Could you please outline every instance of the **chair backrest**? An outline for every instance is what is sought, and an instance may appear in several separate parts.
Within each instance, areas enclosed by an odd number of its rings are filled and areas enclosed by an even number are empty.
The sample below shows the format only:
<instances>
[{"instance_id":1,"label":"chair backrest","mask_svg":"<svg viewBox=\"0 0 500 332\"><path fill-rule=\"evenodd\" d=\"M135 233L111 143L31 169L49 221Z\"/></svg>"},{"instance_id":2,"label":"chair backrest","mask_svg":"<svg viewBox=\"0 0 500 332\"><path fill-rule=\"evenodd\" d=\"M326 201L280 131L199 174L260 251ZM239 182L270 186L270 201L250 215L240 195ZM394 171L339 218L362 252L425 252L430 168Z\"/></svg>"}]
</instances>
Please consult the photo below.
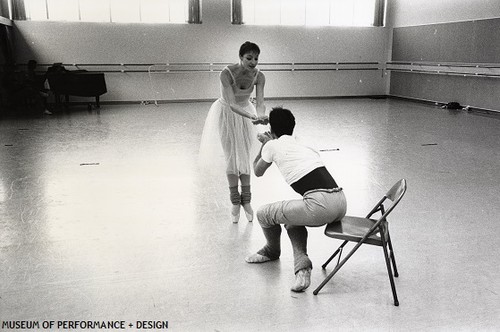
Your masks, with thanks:
<instances>
[{"instance_id":1,"label":"chair backrest","mask_svg":"<svg viewBox=\"0 0 500 332\"><path fill-rule=\"evenodd\" d=\"M393 185L393 187L388 191L384 197L392 201L392 203L385 211L384 215L388 215L395 207L399 202L404 195L407 187L405 179L401 179Z\"/></svg>"},{"instance_id":2,"label":"chair backrest","mask_svg":"<svg viewBox=\"0 0 500 332\"><path fill-rule=\"evenodd\" d=\"M406 191L406 179L402 179L393 185L393 186L386 194L385 196L389 199L394 202L399 201Z\"/></svg>"}]
</instances>

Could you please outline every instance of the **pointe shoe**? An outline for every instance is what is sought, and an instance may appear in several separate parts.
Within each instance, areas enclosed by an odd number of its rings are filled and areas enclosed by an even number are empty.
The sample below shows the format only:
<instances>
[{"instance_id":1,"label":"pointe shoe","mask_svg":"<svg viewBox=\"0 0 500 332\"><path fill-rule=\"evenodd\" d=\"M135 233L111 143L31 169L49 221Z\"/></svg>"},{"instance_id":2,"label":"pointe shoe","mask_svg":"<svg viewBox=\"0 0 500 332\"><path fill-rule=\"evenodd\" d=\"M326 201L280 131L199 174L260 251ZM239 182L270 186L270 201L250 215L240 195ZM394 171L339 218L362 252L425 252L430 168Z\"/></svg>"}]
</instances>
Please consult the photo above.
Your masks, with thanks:
<instances>
[{"instance_id":1,"label":"pointe shoe","mask_svg":"<svg viewBox=\"0 0 500 332\"><path fill-rule=\"evenodd\" d=\"M311 271L310 267L306 269L302 269L297 272L296 275L295 283L291 289L292 291L297 292L302 292L310 286Z\"/></svg>"},{"instance_id":2,"label":"pointe shoe","mask_svg":"<svg viewBox=\"0 0 500 332\"><path fill-rule=\"evenodd\" d=\"M233 205L232 208L231 213L231 217L232 223L237 223L239 222L240 214L240 205Z\"/></svg>"},{"instance_id":3,"label":"pointe shoe","mask_svg":"<svg viewBox=\"0 0 500 332\"><path fill-rule=\"evenodd\" d=\"M250 204L251 203L245 203L247 204L243 204L243 208L245 212L246 217L249 222L252 222L253 220L253 210Z\"/></svg>"}]
</instances>

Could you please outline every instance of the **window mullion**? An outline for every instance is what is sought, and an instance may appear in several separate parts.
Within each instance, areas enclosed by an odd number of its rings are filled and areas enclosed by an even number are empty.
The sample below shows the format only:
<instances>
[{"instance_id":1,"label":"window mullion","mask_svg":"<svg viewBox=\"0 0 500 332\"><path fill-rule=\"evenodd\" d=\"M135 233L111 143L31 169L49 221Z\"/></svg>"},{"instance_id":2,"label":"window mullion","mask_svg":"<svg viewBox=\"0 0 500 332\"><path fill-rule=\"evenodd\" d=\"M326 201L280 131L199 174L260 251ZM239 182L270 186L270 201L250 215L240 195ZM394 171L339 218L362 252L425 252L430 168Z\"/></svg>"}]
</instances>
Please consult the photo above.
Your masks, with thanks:
<instances>
[{"instance_id":1,"label":"window mullion","mask_svg":"<svg viewBox=\"0 0 500 332\"><path fill-rule=\"evenodd\" d=\"M200 24L202 23L201 14L201 1L203 0L188 0L188 23ZM241 7L241 0L239 0L240 2L240 9Z\"/></svg>"},{"instance_id":2,"label":"window mullion","mask_svg":"<svg viewBox=\"0 0 500 332\"><path fill-rule=\"evenodd\" d=\"M81 13L81 9L80 2L82 0L78 0L78 20L81 21L82 21Z\"/></svg>"},{"instance_id":3,"label":"window mullion","mask_svg":"<svg viewBox=\"0 0 500 332\"><path fill-rule=\"evenodd\" d=\"M231 0L231 12L232 14L231 19L231 23L236 25L240 25L243 23L242 16L242 4L241 0Z\"/></svg>"}]
</instances>

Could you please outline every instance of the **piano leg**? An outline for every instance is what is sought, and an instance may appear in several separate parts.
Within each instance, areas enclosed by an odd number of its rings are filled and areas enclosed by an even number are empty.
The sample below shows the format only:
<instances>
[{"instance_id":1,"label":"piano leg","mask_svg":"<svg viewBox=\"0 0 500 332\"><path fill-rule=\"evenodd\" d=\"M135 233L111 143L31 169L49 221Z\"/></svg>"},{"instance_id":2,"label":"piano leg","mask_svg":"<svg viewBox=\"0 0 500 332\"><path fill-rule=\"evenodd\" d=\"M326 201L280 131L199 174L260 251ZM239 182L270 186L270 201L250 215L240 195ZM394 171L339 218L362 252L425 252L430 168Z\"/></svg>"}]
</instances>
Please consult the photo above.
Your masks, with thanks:
<instances>
[{"instance_id":1,"label":"piano leg","mask_svg":"<svg viewBox=\"0 0 500 332\"><path fill-rule=\"evenodd\" d=\"M96 96L95 99L96 97L96 107L99 108L100 108L100 96Z\"/></svg>"}]
</instances>

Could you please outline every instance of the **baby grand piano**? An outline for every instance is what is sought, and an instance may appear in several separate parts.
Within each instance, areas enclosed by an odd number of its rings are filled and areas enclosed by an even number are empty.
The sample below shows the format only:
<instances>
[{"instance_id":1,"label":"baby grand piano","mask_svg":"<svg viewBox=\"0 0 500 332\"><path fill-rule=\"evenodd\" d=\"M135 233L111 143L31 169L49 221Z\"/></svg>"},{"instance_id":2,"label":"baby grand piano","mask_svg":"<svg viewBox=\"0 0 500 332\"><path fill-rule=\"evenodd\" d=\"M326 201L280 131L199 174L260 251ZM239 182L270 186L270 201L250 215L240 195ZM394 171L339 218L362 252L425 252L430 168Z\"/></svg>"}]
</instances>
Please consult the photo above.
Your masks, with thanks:
<instances>
[{"instance_id":1,"label":"baby grand piano","mask_svg":"<svg viewBox=\"0 0 500 332\"><path fill-rule=\"evenodd\" d=\"M107 92L104 73L98 72L89 72L85 70L79 70L73 71L63 70L65 71L53 72L48 72L47 77L51 91L55 94L56 99L56 103L60 103L60 96L65 95L65 105L67 108L69 101L69 96L90 97L95 97L96 107L100 108L99 98L103 94ZM90 102L88 106L90 110L92 106Z\"/></svg>"}]
</instances>

